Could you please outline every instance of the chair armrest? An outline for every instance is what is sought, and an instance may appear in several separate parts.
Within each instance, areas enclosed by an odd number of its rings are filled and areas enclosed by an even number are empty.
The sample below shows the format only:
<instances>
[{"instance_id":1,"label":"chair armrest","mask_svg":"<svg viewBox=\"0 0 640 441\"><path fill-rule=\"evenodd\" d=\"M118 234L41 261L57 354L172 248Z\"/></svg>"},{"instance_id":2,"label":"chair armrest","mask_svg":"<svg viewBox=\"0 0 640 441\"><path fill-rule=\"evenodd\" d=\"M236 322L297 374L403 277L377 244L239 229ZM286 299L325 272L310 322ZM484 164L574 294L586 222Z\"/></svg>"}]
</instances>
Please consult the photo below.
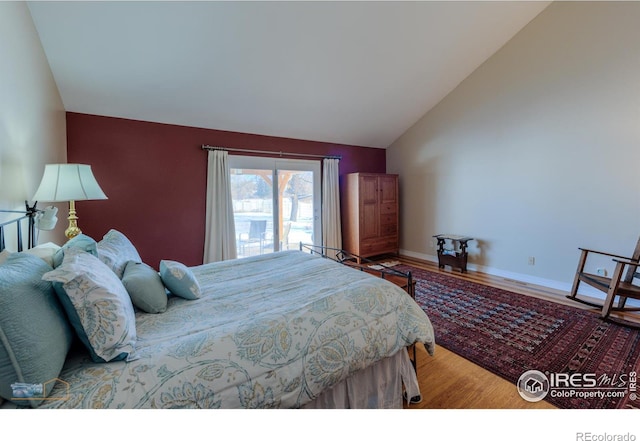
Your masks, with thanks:
<instances>
[{"instance_id":1,"label":"chair armrest","mask_svg":"<svg viewBox=\"0 0 640 441\"><path fill-rule=\"evenodd\" d=\"M640 261L626 258L622 258L618 259L619 258L614 258L613 261L619 263L626 265L640 266Z\"/></svg>"},{"instance_id":2,"label":"chair armrest","mask_svg":"<svg viewBox=\"0 0 640 441\"><path fill-rule=\"evenodd\" d=\"M603 255L615 258L627 260L632 260L628 257L619 255L605 252L599 251L583 248L579 248L580 250L597 254L602 255Z\"/></svg>"}]
</instances>

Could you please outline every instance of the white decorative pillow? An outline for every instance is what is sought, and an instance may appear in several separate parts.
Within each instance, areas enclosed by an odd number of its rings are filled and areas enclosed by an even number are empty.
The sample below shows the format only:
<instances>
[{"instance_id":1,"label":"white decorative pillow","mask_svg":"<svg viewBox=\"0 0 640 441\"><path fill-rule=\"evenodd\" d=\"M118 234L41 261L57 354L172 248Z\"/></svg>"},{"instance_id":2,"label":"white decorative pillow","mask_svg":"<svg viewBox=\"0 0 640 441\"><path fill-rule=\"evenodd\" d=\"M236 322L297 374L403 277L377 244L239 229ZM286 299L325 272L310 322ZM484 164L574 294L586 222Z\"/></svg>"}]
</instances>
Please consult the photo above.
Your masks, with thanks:
<instances>
[{"instance_id":1,"label":"white decorative pillow","mask_svg":"<svg viewBox=\"0 0 640 441\"><path fill-rule=\"evenodd\" d=\"M142 260L136 248L126 236L117 230L112 229L104 235L102 240L97 245L97 252L99 259L112 269L117 276L122 279L126 265L130 260L141 264Z\"/></svg>"},{"instance_id":2,"label":"white decorative pillow","mask_svg":"<svg viewBox=\"0 0 640 441\"><path fill-rule=\"evenodd\" d=\"M137 338L135 324L135 313L129 296L121 281L114 272L96 257L84 251L73 248L66 251L61 266L43 275L43 280L54 282L54 287L74 329L80 339L89 350L93 360L97 362L105 362L119 360L135 360L135 346Z\"/></svg>"},{"instance_id":3,"label":"white decorative pillow","mask_svg":"<svg viewBox=\"0 0 640 441\"><path fill-rule=\"evenodd\" d=\"M11 253L11 252L6 249L0 251L0 264L3 264L7 259Z\"/></svg>"},{"instance_id":4,"label":"white decorative pillow","mask_svg":"<svg viewBox=\"0 0 640 441\"><path fill-rule=\"evenodd\" d=\"M201 294L199 283L189 268L185 265L179 262L167 260L160 261L160 275L163 282L170 292L180 297L190 300L194 300L200 298Z\"/></svg>"},{"instance_id":5,"label":"white decorative pillow","mask_svg":"<svg viewBox=\"0 0 640 441\"><path fill-rule=\"evenodd\" d=\"M44 260L49 266L54 267L54 257L61 248L60 246L51 242L47 242L49 243L42 244L30 249L23 251L26 253L34 255Z\"/></svg>"}]
</instances>

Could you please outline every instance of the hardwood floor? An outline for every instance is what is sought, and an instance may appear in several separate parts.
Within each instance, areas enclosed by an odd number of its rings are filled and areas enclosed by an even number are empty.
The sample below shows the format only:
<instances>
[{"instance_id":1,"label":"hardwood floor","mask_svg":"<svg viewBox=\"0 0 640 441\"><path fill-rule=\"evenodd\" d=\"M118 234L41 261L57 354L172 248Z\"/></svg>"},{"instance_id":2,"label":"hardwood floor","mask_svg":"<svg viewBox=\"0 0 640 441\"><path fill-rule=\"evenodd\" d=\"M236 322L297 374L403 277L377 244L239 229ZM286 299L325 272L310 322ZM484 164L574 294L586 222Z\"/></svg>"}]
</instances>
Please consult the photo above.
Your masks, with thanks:
<instances>
[{"instance_id":1,"label":"hardwood floor","mask_svg":"<svg viewBox=\"0 0 640 441\"><path fill-rule=\"evenodd\" d=\"M552 409L556 407L544 401L530 403L521 398L513 384L444 348L438 345L433 356L429 356L423 345L419 344L417 350L418 379L423 399L419 404L405 405L406 409ZM446 269L440 270L435 263L427 262L405 257L396 260L424 269L437 272L445 272L449 275L519 293L549 300L583 309L594 309L565 298L565 292L471 271L463 274Z\"/></svg>"},{"instance_id":2,"label":"hardwood floor","mask_svg":"<svg viewBox=\"0 0 640 441\"><path fill-rule=\"evenodd\" d=\"M418 379L423 400L418 404L404 405L408 409L554 409L554 406L544 401L530 403L522 399L513 384L444 348L440 346L436 348L434 356L429 356L422 345L418 345L417 351L418 369Z\"/></svg>"}]
</instances>

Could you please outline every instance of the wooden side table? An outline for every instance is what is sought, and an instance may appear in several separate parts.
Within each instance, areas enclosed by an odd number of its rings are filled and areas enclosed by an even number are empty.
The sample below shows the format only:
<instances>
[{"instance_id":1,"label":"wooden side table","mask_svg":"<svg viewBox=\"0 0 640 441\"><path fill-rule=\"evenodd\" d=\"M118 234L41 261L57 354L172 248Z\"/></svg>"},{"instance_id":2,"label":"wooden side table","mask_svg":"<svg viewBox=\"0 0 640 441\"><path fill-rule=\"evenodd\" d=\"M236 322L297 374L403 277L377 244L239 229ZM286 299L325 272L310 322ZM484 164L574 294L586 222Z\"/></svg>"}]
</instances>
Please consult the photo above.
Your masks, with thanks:
<instances>
[{"instance_id":1,"label":"wooden side table","mask_svg":"<svg viewBox=\"0 0 640 441\"><path fill-rule=\"evenodd\" d=\"M453 269L457 268L463 273L467 271L467 261L468 255L467 250L468 242L475 239L465 236L442 234L432 236L437 239L438 248L437 251L439 268L444 268L447 264ZM450 241L454 249L445 249L446 241ZM456 241L459 245L457 251L455 245Z\"/></svg>"}]
</instances>

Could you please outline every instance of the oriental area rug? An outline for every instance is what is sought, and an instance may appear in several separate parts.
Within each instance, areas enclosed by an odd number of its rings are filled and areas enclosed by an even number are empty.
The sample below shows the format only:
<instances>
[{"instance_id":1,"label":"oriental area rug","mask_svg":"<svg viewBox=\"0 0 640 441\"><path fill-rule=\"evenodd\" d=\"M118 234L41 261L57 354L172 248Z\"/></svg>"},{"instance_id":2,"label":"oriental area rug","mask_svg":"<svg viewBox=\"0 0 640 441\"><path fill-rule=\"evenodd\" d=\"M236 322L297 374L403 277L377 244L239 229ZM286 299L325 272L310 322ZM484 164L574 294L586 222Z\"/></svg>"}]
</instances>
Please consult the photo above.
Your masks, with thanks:
<instances>
[{"instance_id":1,"label":"oriental area rug","mask_svg":"<svg viewBox=\"0 0 640 441\"><path fill-rule=\"evenodd\" d=\"M640 368L640 331L620 325L602 321L597 313L461 279L441 273L402 264L393 267L402 271L410 271L416 282L416 301L428 315L434 327L436 343L514 384L521 396L529 401L545 400L561 409L615 409L640 407L640 390L636 392L636 373Z\"/></svg>"}]
</instances>

